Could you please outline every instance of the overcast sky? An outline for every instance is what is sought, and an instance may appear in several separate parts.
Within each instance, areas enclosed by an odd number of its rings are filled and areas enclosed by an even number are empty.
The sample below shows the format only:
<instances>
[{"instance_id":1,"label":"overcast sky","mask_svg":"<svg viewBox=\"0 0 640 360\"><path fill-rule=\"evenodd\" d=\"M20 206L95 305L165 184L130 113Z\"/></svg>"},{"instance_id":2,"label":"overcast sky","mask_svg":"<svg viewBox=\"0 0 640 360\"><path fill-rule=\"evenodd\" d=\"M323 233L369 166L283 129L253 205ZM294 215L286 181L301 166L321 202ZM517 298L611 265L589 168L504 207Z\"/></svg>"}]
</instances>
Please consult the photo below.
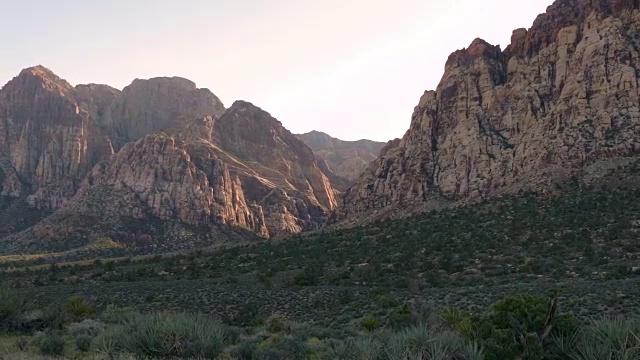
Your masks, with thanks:
<instances>
[{"instance_id":1,"label":"overcast sky","mask_svg":"<svg viewBox=\"0 0 640 360\"><path fill-rule=\"evenodd\" d=\"M198 86L211 89L228 107L237 99L247 100L269 112L294 133L318 130L346 140L365 138L383 141L403 135L409 125L412 111L424 91L435 88L442 75L446 58L454 50L467 47L476 36L503 47L508 45L512 29L530 26L537 15L545 10L552 0L454 0L440 1L418 0L225 0L0 0L0 25L4 30L0 43L0 83L4 84L24 68L41 63L71 83L104 83L121 89L134 79L161 76L180 76L193 80Z\"/></svg>"}]
</instances>

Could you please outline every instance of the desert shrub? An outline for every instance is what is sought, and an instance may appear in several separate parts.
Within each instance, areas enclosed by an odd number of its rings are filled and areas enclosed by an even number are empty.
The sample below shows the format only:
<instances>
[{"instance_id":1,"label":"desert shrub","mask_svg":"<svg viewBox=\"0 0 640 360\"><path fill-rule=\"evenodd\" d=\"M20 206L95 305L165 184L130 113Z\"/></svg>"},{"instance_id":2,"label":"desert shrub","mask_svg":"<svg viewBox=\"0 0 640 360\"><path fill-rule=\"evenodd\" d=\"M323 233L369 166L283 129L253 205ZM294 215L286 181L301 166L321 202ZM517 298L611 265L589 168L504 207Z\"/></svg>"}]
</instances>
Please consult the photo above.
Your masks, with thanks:
<instances>
[{"instance_id":1,"label":"desert shrub","mask_svg":"<svg viewBox=\"0 0 640 360\"><path fill-rule=\"evenodd\" d=\"M122 332L123 327L118 325L108 327L101 332L92 342L92 348L98 353L106 355L110 358L124 351L124 347L129 340L126 333Z\"/></svg>"},{"instance_id":2,"label":"desert shrub","mask_svg":"<svg viewBox=\"0 0 640 360\"><path fill-rule=\"evenodd\" d=\"M405 303L398 309L389 314L386 321L388 326L394 329L400 329L411 325L419 320L417 315L413 313L408 303Z\"/></svg>"},{"instance_id":3,"label":"desert shrub","mask_svg":"<svg viewBox=\"0 0 640 360\"><path fill-rule=\"evenodd\" d=\"M377 359L380 354L382 349L381 344L372 337L359 337L361 338L351 339L348 344L349 352L349 359L360 360L373 360Z\"/></svg>"},{"instance_id":4,"label":"desert shrub","mask_svg":"<svg viewBox=\"0 0 640 360\"><path fill-rule=\"evenodd\" d=\"M349 347L349 343L345 341L334 339L330 339L325 342L325 346L327 347L327 354L326 359L330 359L343 360L350 359L351 354L351 350Z\"/></svg>"},{"instance_id":5,"label":"desert shrub","mask_svg":"<svg viewBox=\"0 0 640 360\"><path fill-rule=\"evenodd\" d=\"M254 301L250 301L242 305L234 315L225 317L225 323L235 326L246 327L256 326L263 325L265 321L262 306L258 303Z\"/></svg>"},{"instance_id":6,"label":"desert shrub","mask_svg":"<svg viewBox=\"0 0 640 360\"><path fill-rule=\"evenodd\" d=\"M35 342L40 353L44 355L59 356L64 355L64 351L66 346L66 342L62 337L57 334L49 334L47 335L42 335L36 338Z\"/></svg>"},{"instance_id":7,"label":"desert shrub","mask_svg":"<svg viewBox=\"0 0 640 360\"><path fill-rule=\"evenodd\" d=\"M289 326L285 320L279 316L273 315L266 320L266 330L273 333L283 332L289 328Z\"/></svg>"},{"instance_id":8,"label":"desert shrub","mask_svg":"<svg viewBox=\"0 0 640 360\"><path fill-rule=\"evenodd\" d=\"M258 343L259 343L257 339L244 339L235 346L231 348L229 352L231 356L240 360L252 360L254 351L257 347Z\"/></svg>"},{"instance_id":9,"label":"desert shrub","mask_svg":"<svg viewBox=\"0 0 640 360\"><path fill-rule=\"evenodd\" d=\"M457 334L450 331L434 329L426 325L422 324L409 327L391 336L384 342L382 359L389 360L434 359L451 360L457 359L474 360L484 359L484 354L482 348L475 343L469 342L465 340Z\"/></svg>"},{"instance_id":10,"label":"desert shrub","mask_svg":"<svg viewBox=\"0 0 640 360\"><path fill-rule=\"evenodd\" d=\"M290 322L289 325L289 332L297 335L305 339L314 338L322 339L339 338L343 338L343 334L334 330L327 328L318 326L305 322Z\"/></svg>"},{"instance_id":11,"label":"desert shrub","mask_svg":"<svg viewBox=\"0 0 640 360\"><path fill-rule=\"evenodd\" d=\"M77 349L82 352L88 352L91 348L93 337L89 335L83 334L75 337L74 341Z\"/></svg>"},{"instance_id":12,"label":"desert shrub","mask_svg":"<svg viewBox=\"0 0 640 360\"><path fill-rule=\"evenodd\" d=\"M222 351L227 341L227 327L205 316L172 314L165 313L148 315L132 314L128 316L118 324L101 334L96 340L97 348L103 352L115 352L120 351L144 357L158 357L191 358L195 357L216 358Z\"/></svg>"},{"instance_id":13,"label":"desert shrub","mask_svg":"<svg viewBox=\"0 0 640 360\"><path fill-rule=\"evenodd\" d=\"M11 331L26 332L30 330L28 324L25 324L24 317L25 313L27 313L31 307L30 299L25 295L12 293L11 291L5 290L0 290L0 330Z\"/></svg>"},{"instance_id":14,"label":"desert shrub","mask_svg":"<svg viewBox=\"0 0 640 360\"><path fill-rule=\"evenodd\" d=\"M91 337L95 337L101 332L103 328L103 324L97 321L89 319L82 320L83 321L69 325L68 332L73 336L87 335Z\"/></svg>"},{"instance_id":15,"label":"desert shrub","mask_svg":"<svg viewBox=\"0 0 640 360\"><path fill-rule=\"evenodd\" d=\"M353 292L351 289L347 288L341 288L338 294L338 301L341 305L345 305L353 301L354 297Z\"/></svg>"},{"instance_id":16,"label":"desert shrub","mask_svg":"<svg viewBox=\"0 0 640 360\"><path fill-rule=\"evenodd\" d=\"M66 304L54 304L44 309L42 316L45 324L48 329L57 330L63 330L66 324L68 324L73 320L72 317L68 311Z\"/></svg>"},{"instance_id":17,"label":"desert shrub","mask_svg":"<svg viewBox=\"0 0 640 360\"><path fill-rule=\"evenodd\" d=\"M476 341L485 348L487 360L496 359L516 358L522 356L532 359L541 358L547 350L543 349L540 336L544 330L548 307L547 300L541 297L522 295L512 295L495 302L488 314L468 314L450 309L444 309L443 320L459 334L468 341ZM575 331L577 322L572 316L562 314L555 316L555 323L551 334L556 335Z\"/></svg>"},{"instance_id":18,"label":"desert shrub","mask_svg":"<svg viewBox=\"0 0 640 360\"><path fill-rule=\"evenodd\" d=\"M303 358L306 349L306 345L299 336L273 334L258 344L254 350L252 355L252 359L257 360L286 359L298 359Z\"/></svg>"},{"instance_id":19,"label":"desert shrub","mask_svg":"<svg viewBox=\"0 0 640 360\"><path fill-rule=\"evenodd\" d=\"M24 337L21 337L15 340L15 346L17 350L22 352L27 350L29 346L29 339Z\"/></svg>"},{"instance_id":20,"label":"desert shrub","mask_svg":"<svg viewBox=\"0 0 640 360\"><path fill-rule=\"evenodd\" d=\"M100 319L106 323L113 324L119 323L134 312L133 308L129 307L121 307L113 304L109 304L106 308L100 315Z\"/></svg>"},{"instance_id":21,"label":"desert shrub","mask_svg":"<svg viewBox=\"0 0 640 360\"><path fill-rule=\"evenodd\" d=\"M378 326L379 322L377 318L373 316L367 316L362 320L361 324L365 331L370 332L374 331Z\"/></svg>"},{"instance_id":22,"label":"desert shrub","mask_svg":"<svg viewBox=\"0 0 640 360\"><path fill-rule=\"evenodd\" d=\"M307 267L302 271L294 276L293 281L295 285L300 286L313 286L318 284L317 270L310 267Z\"/></svg>"},{"instance_id":23,"label":"desert shrub","mask_svg":"<svg viewBox=\"0 0 640 360\"><path fill-rule=\"evenodd\" d=\"M95 311L83 298L76 296L69 298L67 302L67 310L71 316L79 319L82 318L86 318L94 314Z\"/></svg>"}]
</instances>

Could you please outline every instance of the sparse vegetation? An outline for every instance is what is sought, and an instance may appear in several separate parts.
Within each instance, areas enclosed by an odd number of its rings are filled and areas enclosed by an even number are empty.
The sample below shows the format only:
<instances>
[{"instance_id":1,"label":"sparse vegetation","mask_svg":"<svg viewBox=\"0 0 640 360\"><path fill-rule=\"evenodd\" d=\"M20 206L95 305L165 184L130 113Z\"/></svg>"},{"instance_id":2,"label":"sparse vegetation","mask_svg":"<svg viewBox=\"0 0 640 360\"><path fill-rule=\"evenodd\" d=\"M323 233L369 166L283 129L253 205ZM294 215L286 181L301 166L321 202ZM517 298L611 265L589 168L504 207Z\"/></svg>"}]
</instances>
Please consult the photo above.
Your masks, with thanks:
<instances>
[{"instance_id":1,"label":"sparse vegetation","mask_svg":"<svg viewBox=\"0 0 640 360\"><path fill-rule=\"evenodd\" d=\"M607 185L560 184L557 196L526 193L400 220L379 222L366 226L301 235L287 240L185 253L78 260L78 254L53 258L27 256L5 259L0 279L7 289L0 291L0 330L9 336L21 335L10 348L15 351L33 353L56 352L62 338L64 356L122 356L218 356L223 359L408 359L420 358L465 359L566 359L637 358L640 284L640 242L640 188L619 183L614 172ZM549 323L549 300L539 294L553 294L557 306ZM623 170L636 175L637 163ZM46 350L39 349L45 338L50 339Z\"/></svg>"}]
</instances>

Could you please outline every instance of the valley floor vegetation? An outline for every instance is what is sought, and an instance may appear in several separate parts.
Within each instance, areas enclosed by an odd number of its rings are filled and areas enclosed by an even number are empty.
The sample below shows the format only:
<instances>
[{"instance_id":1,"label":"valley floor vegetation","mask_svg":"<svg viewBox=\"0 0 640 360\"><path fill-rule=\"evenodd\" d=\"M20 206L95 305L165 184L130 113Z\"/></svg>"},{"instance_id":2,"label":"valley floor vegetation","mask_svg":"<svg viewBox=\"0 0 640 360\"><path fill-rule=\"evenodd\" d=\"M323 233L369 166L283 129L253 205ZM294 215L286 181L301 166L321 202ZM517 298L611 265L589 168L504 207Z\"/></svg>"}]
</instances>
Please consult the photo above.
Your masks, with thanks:
<instances>
[{"instance_id":1,"label":"valley floor vegetation","mask_svg":"<svg viewBox=\"0 0 640 360\"><path fill-rule=\"evenodd\" d=\"M0 297L0 325L4 335L0 340L0 348L3 358L27 359L36 358L107 359L171 358L214 359L338 359L397 360L562 359L575 360L608 359L640 359L640 321L636 318L603 318L580 322L571 314L561 313L555 295L548 298L523 295L513 295L499 300L483 313L474 313L446 307L437 310L405 304L387 318L366 317L341 330L325 328L308 323L294 322L275 314L266 317L259 313L246 314L228 323L213 314L179 313L173 312L141 313L133 309L113 306L97 309L81 297L71 297L67 301L40 308L26 297L4 292Z\"/></svg>"},{"instance_id":2,"label":"valley floor vegetation","mask_svg":"<svg viewBox=\"0 0 640 360\"><path fill-rule=\"evenodd\" d=\"M0 279L4 288L0 301L0 350L9 358L32 358L42 356L63 356L67 358L202 358L239 359L585 359L640 359L640 241L640 165L636 163L623 169L624 177L616 170L597 185L574 181L559 185L553 195L529 192L399 220L378 222L353 228L298 235L284 241L256 243L213 250L139 256L133 251L112 259L69 252L62 256L41 256L37 254L1 258Z\"/></svg>"}]
</instances>

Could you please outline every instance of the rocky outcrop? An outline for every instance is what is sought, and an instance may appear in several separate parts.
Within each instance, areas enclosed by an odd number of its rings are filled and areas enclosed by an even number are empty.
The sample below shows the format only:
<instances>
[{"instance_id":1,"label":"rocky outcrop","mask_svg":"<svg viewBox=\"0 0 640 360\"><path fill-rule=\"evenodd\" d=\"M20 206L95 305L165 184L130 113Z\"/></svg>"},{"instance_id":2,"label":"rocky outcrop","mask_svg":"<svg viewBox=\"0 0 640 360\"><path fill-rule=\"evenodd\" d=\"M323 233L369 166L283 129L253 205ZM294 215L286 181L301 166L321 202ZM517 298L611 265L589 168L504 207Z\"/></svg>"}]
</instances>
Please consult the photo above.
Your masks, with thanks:
<instances>
[{"instance_id":1,"label":"rocky outcrop","mask_svg":"<svg viewBox=\"0 0 640 360\"><path fill-rule=\"evenodd\" d=\"M227 110L216 123L214 135L214 142L227 151L248 164L260 173L268 174L273 173L273 177L265 175L270 181L275 181L275 185L284 189L296 189L306 194L321 206L327 209L333 209L337 204L334 192L327 178L319 169L312 150L282 126L280 122L261 109L247 102L237 101Z\"/></svg>"},{"instance_id":2,"label":"rocky outcrop","mask_svg":"<svg viewBox=\"0 0 640 360\"><path fill-rule=\"evenodd\" d=\"M300 139L304 141L314 152L318 158L324 160L331 172L351 182L355 181L367 167L369 163L377 158L385 143L368 140L346 141L331 137L327 134L316 131L312 131L308 133L295 135Z\"/></svg>"},{"instance_id":3,"label":"rocky outcrop","mask_svg":"<svg viewBox=\"0 0 640 360\"><path fill-rule=\"evenodd\" d=\"M135 142L127 143L110 162L105 162L96 167L86 180L78 199L95 187L113 189L106 194L119 198L119 216L129 216L140 219L151 216L164 220L177 219L190 225L229 225L249 229L265 237L281 236L315 228L323 225L332 209L337 205L335 194L327 178L318 167L312 151L267 113L249 103L238 101L219 119L208 117L187 119L183 117L178 127L148 135ZM132 194L129 202L122 203L122 191Z\"/></svg>"},{"instance_id":4,"label":"rocky outcrop","mask_svg":"<svg viewBox=\"0 0 640 360\"><path fill-rule=\"evenodd\" d=\"M59 207L69 198L74 195L81 179L96 163L111 156L113 152L110 141L101 131L88 110L78 105L77 98L78 94L73 87L41 65L24 70L0 90L0 166L5 174L3 182L0 186L2 194L13 197L29 196L29 203L34 207L51 209Z\"/></svg>"},{"instance_id":5,"label":"rocky outcrop","mask_svg":"<svg viewBox=\"0 0 640 360\"><path fill-rule=\"evenodd\" d=\"M75 87L77 101L79 106L88 110L94 118L99 120L106 110L116 99L121 94L120 90L111 87L107 85L99 84L82 84Z\"/></svg>"},{"instance_id":6,"label":"rocky outcrop","mask_svg":"<svg viewBox=\"0 0 640 360\"><path fill-rule=\"evenodd\" d=\"M101 122L108 132L117 151L128 142L137 140L148 134L177 126L176 120L185 115L196 117L209 116L220 116L225 110L221 100L208 89L199 89L192 81L177 77L160 77L147 80L136 79L128 86L119 95L104 112Z\"/></svg>"},{"instance_id":7,"label":"rocky outcrop","mask_svg":"<svg viewBox=\"0 0 640 360\"><path fill-rule=\"evenodd\" d=\"M511 44L504 51L477 38L468 48L454 52L447 61L444 75L436 90L425 92L414 111L410 128L402 139L386 149L345 195L344 204L335 218L356 218L398 209L401 214L414 207L422 207L438 199L453 201L489 197L526 187L548 187L553 180L599 159L639 155L640 149L640 103L638 75L640 68L640 14L638 1L608 0L558 0L527 30L521 29L514 31Z\"/></svg>"}]
</instances>

